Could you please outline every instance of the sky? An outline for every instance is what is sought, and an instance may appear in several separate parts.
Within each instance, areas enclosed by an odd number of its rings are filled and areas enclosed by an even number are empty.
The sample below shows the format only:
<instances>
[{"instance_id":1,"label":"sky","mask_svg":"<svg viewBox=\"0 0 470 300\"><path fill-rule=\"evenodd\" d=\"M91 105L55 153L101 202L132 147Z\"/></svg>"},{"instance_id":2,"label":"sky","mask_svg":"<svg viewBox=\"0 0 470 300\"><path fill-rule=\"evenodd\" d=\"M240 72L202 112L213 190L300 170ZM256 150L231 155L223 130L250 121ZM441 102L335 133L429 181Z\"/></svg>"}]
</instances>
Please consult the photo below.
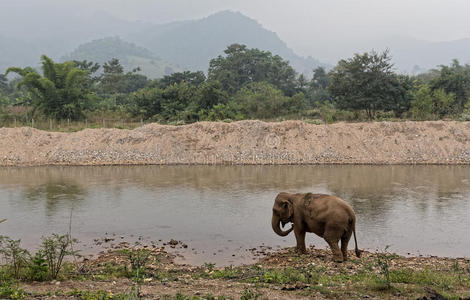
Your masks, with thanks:
<instances>
[{"instance_id":1,"label":"sky","mask_svg":"<svg viewBox=\"0 0 470 300\"><path fill-rule=\"evenodd\" d=\"M374 40L398 36L430 41L447 41L470 37L470 19L467 15L470 11L470 1L466 0L0 0L0 22L5 22L1 26L9 26L13 23L39 23L46 19L50 21L56 19L59 25L67 20L67 14L73 12L77 15L91 15L96 12L106 12L122 19L155 23L164 23L173 21L202 18L218 11L227 9L238 11L256 20L266 28L277 33L296 53L305 56L311 56L329 61L336 60L337 50L341 48L348 51L371 46Z\"/></svg>"}]
</instances>

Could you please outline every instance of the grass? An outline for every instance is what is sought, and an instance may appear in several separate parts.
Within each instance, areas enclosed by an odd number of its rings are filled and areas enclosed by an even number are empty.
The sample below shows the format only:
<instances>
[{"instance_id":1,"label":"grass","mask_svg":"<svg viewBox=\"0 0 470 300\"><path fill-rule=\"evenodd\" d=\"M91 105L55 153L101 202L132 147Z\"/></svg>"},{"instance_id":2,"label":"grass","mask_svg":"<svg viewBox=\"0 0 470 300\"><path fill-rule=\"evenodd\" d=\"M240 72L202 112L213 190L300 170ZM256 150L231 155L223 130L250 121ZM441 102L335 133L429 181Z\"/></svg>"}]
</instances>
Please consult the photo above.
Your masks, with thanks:
<instances>
[{"instance_id":1,"label":"grass","mask_svg":"<svg viewBox=\"0 0 470 300\"><path fill-rule=\"evenodd\" d=\"M413 298L425 296L424 288L430 288L450 299L470 296L470 263L465 260L436 259L435 261L423 259L408 259L384 252L367 254L360 258L353 258L347 263L337 264L330 261L328 256L315 254L298 255L290 251L278 253L273 261L262 261L253 265L218 267L209 262L200 267L191 268L169 264L165 252L152 250L141 247L135 247L106 254L106 259L91 261L84 273L78 270L78 265L71 263L65 263L58 274L60 278L78 282L85 280L98 282L116 280L120 278L129 278L132 282L126 281L128 292L114 294L109 291L91 291L75 289L68 292L61 292L66 296L87 300L114 299L141 299L141 288L151 281L156 284L191 287L193 283L213 281L212 287L223 281L230 285L236 285L244 288L243 292L236 297L232 295L227 296L199 295L187 296L182 294L168 295L167 299L255 299L262 298L262 290L278 290L285 289L287 293L298 294L310 297L318 295L329 298L361 298L366 296L380 298L394 298L398 297ZM19 281L14 279L15 274L10 265L0 267L0 298L13 299L23 299L27 294L22 288L23 283L29 281L28 277L19 277ZM30 266L36 270L36 274L44 274L44 262L38 257L38 262Z\"/></svg>"}]
</instances>

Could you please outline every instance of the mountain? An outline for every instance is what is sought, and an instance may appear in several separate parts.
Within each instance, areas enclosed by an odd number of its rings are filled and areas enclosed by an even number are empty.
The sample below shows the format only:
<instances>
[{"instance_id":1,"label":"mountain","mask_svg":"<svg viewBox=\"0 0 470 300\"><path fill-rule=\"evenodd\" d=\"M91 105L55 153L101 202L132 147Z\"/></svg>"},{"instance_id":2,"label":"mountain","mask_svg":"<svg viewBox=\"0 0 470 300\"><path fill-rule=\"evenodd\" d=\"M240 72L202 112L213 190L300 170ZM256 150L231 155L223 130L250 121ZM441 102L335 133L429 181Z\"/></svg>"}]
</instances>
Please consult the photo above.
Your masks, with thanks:
<instances>
[{"instance_id":1,"label":"mountain","mask_svg":"<svg viewBox=\"0 0 470 300\"><path fill-rule=\"evenodd\" d=\"M123 66L125 71L130 71L140 66L141 70L140 73L145 75L150 78L159 78L181 70L180 68L173 66L157 57L156 55L147 49L125 41L118 37L108 37L106 38L98 39L81 45L72 52L61 59L64 60L87 60L103 64L113 58L118 58Z\"/></svg>"},{"instance_id":2,"label":"mountain","mask_svg":"<svg viewBox=\"0 0 470 300\"><path fill-rule=\"evenodd\" d=\"M417 73L434 68L440 65L449 65L453 59L457 59L462 63L470 63L470 38L458 40L442 42L433 42L425 41L404 37L392 37L384 43L390 50L394 61L398 69L412 73Z\"/></svg>"},{"instance_id":3,"label":"mountain","mask_svg":"<svg viewBox=\"0 0 470 300\"><path fill-rule=\"evenodd\" d=\"M228 45L235 43L245 44L250 48L256 48L279 55L290 62L293 67L299 72L310 74L315 67L322 65L319 61L310 57L306 58L296 55L275 33L264 28L256 21L247 17L240 13L229 11L222 11L202 19L151 26L138 32L127 35L125 39L148 48L164 60L188 70L207 70L210 60L222 54Z\"/></svg>"}]
</instances>

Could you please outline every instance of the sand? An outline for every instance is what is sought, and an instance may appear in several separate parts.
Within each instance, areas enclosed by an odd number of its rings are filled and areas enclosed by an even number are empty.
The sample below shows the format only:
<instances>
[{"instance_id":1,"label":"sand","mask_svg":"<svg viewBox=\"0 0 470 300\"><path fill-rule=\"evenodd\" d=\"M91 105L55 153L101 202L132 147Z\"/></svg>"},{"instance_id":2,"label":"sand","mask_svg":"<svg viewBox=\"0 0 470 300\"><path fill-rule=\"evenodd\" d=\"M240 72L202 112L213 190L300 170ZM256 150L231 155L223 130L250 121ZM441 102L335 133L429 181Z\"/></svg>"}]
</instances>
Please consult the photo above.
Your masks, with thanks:
<instances>
[{"instance_id":1,"label":"sand","mask_svg":"<svg viewBox=\"0 0 470 300\"><path fill-rule=\"evenodd\" d=\"M241 121L232 123L214 122L202 122L181 126L174 126L151 124L132 130L114 129L87 129L72 133L64 133L43 131L28 127L16 128L0 128L0 166L77 165L204 164L470 164L470 122L458 122L454 121L343 123L328 125L316 125L301 121L290 121L271 123L259 121Z\"/></svg>"}]
</instances>

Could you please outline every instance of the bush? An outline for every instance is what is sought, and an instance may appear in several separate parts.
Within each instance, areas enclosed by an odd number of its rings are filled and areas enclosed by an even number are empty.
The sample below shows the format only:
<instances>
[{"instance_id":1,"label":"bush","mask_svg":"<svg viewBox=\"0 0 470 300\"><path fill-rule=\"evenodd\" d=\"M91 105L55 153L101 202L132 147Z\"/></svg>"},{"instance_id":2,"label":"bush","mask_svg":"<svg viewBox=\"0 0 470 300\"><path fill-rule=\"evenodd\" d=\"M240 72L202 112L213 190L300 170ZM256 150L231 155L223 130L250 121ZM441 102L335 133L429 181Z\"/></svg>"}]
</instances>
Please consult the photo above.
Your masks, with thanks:
<instances>
[{"instance_id":1,"label":"bush","mask_svg":"<svg viewBox=\"0 0 470 300\"><path fill-rule=\"evenodd\" d=\"M40 251L46 260L50 278L56 279L62 267L64 259L67 255L68 256L77 254L72 250L72 244L77 240L71 239L70 235L62 235L54 234L49 237L42 237L42 243Z\"/></svg>"},{"instance_id":2,"label":"bush","mask_svg":"<svg viewBox=\"0 0 470 300\"><path fill-rule=\"evenodd\" d=\"M0 237L0 253L4 258L8 264L8 268L11 269L12 274L15 279L19 279L21 269L23 269L28 263L30 255L28 251L20 247L21 240L14 240L7 237Z\"/></svg>"}]
</instances>

